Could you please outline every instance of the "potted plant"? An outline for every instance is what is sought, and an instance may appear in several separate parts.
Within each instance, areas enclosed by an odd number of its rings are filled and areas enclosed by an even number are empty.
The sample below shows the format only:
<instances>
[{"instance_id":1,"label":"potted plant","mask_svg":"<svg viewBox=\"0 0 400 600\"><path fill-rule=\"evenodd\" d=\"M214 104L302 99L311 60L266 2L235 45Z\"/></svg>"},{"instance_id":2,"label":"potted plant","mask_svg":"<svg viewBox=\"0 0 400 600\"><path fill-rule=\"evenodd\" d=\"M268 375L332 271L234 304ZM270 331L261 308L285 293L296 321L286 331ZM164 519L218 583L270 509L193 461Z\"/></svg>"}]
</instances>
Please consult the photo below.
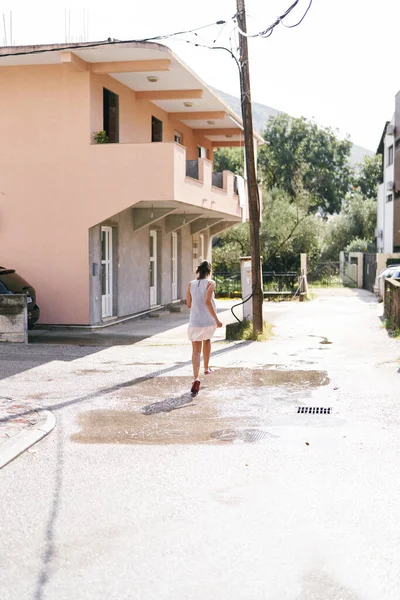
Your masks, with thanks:
<instances>
[{"instance_id":1,"label":"potted plant","mask_svg":"<svg viewBox=\"0 0 400 600\"><path fill-rule=\"evenodd\" d=\"M107 135L106 131L102 130L93 133L93 139L96 144L104 144L109 143L109 138Z\"/></svg>"}]
</instances>

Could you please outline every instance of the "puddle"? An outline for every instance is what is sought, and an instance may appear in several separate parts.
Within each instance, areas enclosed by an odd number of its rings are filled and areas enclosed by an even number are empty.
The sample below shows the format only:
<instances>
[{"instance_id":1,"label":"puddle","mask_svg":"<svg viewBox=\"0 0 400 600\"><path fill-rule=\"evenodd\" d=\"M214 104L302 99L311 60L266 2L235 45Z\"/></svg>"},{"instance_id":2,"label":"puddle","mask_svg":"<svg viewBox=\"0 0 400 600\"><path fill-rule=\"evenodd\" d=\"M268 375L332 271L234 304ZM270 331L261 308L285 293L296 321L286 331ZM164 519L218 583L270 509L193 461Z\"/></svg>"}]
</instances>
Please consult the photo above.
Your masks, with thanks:
<instances>
[{"instance_id":1,"label":"puddle","mask_svg":"<svg viewBox=\"0 0 400 600\"><path fill-rule=\"evenodd\" d=\"M121 410L94 410L81 413L79 417L80 430L71 436L72 441L85 444L216 444L223 445L239 443L267 443L275 437L268 429L274 425L276 417L289 414L295 425L302 425L296 419L296 406L312 393L313 389L328 385L329 379L325 371L308 370L248 369L220 368L209 377L203 378L199 395L194 398L190 395L191 376L163 376L126 385L119 390L117 399L120 403Z\"/></svg>"}]
</instances>

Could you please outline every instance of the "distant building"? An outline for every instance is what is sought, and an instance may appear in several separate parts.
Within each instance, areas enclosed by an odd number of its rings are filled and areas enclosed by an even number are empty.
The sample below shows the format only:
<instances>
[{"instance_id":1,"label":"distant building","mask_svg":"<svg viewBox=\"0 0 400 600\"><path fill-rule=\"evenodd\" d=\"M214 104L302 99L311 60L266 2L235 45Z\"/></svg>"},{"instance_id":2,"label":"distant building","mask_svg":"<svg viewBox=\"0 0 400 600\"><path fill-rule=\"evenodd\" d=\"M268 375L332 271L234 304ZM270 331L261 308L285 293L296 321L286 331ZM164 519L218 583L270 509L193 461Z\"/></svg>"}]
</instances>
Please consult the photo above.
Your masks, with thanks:
<instances>
[{"instance_id":1,"label":"distant building","mask_svg":"<svg viewBox=\"0 0 400 600\"><path fill-rule=\"evenodd\" d=\"M378 189L377 218L376 240L378 252L387 253L400 252L400 92L396 97L396 111L391 120L386 122L379 145L377 153L381 155L383 160L382 181Z\"/></svg>"}]
</instances>

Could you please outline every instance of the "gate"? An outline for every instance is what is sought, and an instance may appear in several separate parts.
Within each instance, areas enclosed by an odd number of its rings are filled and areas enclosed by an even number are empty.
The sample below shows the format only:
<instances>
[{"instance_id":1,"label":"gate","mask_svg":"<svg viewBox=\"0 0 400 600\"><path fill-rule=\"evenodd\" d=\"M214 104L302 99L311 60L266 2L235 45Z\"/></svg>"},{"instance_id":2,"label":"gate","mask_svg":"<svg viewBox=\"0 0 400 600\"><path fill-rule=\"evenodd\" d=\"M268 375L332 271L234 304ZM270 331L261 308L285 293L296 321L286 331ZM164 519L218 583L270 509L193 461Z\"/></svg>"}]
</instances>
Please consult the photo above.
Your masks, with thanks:
<instances>
[{"instance_id":1,"label":"gate","mask_svg":"<svg viewBox=\"0 0 400 600\"><path fill-rule=\"evenodd\" d=\"M364 253L363 274L363 288L371 292L375 291L374 290L374 286L376 277L377 266L376 257L376 253Z\"/></svg>"},{"instance_id":2,"label":"gate","mask_svg":"<svg viewBox=\"0 0 400 600\"><path fill-rule=\"evenodd\" d=\"M328 261L326 262L320 262L310 268L307 275L308 283L313 287L337 287L343 285L340 276L340 262Z\"/></svg>"}]
</instances>

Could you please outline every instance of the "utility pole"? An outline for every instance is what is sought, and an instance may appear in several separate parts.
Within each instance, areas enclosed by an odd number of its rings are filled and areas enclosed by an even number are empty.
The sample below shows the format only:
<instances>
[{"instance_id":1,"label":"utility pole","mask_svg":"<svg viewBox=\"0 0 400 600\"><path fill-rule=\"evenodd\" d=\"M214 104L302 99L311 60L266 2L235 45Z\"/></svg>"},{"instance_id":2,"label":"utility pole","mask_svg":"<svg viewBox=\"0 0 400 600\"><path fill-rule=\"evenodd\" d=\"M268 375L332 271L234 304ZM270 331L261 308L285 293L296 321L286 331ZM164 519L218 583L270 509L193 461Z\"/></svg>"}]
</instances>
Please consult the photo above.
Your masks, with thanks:
<instances>
[{"instance_id":1,"label":"utility pole","mask_svg":"<svg viewBox=\"0 0 400 600\"><path fill-rule=\"evenodd\" d=\"M263 332L263 295L260 268L261 257L260 246L260 204L255 165L252 108L250 90L250 80L247 37L239 33L241 104L245 143L246 165L250 223L250 238L252 269L252 288L253 328L256 335ZM245 0L236 0L237 8L237 22L241 31L247 34Z\"/></svg>"}]
</instances>

